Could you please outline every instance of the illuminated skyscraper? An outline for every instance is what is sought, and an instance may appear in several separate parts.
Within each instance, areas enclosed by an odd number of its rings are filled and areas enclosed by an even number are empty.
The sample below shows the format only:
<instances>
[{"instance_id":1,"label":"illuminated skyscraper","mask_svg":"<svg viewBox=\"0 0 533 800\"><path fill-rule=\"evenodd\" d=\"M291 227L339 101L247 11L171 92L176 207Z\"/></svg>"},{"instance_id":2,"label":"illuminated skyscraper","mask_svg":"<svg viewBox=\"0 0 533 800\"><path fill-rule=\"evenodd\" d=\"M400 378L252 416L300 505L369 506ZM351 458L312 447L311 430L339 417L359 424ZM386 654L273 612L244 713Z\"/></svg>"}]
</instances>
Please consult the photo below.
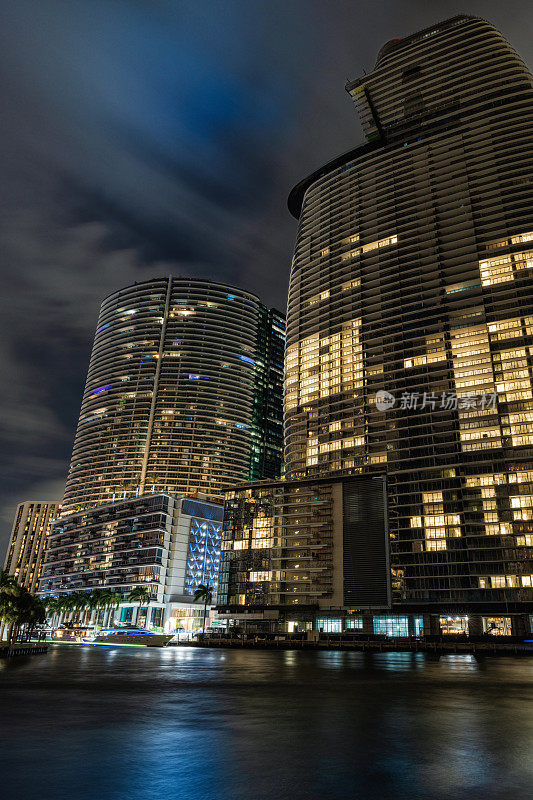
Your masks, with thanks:
<instances>
[{"instance_id":1,"label":"illuminated skyscraper","mask_svg":"<svg viewBox=\"0 0 533 800\"><path fill-rule=\"evenodd\" d=\"M255 373L255 386L252 431L252 456L250 478L254 480L270 477L279 477L281 470L283 447L283 381L285 334L285 317L278 310L261 307L260 320L258 327L257 351L258 355Z\"/></svg>"},{"instance_id":2,"label":"illuminated skyscraper","mask_svg":"<svg viewBox=\"0 0 533 800\"><path fill-rule=\"evenodd\" d=\"M91 357L64 500L63 513L75 511L150 492L178 494L202 493L219 498L223 488L239 479L279 476L282 458L281 364L278 351L284 348L284 317L265 308L255 295L233 287L195 279L169 277L145 281L112 293L102 304ZM257 412L267 405L265 398L269 382L275 384L268 396L268 414Z\"/></svg>"},{"instance_id":3,"label":"illuminated skyscraper","mask_svg":"<svg viewBox=\"0 0 533 800\"><path fill-rule=\"evenodd\" d=\"M390 560L392 614L432 612L454 630L480 624L482 613L509 631L509 613L524 612L533 598L533 77L511 46L490 23L474 17L458 16L415 34L386 43L372 72L346 86L358 109L367 143L331 161L294 187L288 205L299 224L290 282L287 325L285 449L287 478L300 480L386 474ZM260 574L286 581L288 561L268 560L265 549ZM237 552L230 568L227 597L244 597L236 577L246 575ZM244 488L229 499L237 520L241 502L258 491ZM312 590L314 553L297 563Z\"/></svg>"},{"instance_id":4,"label":"illuminated skyscraper","mask_svg":"<svg viewBox=\"0 0 533 800\"><path fill-rule=\"evenodd\" d=\"M4 564L5 571L16 578L17 582L32 592L36 590L41 572L46 543L52 524L60 509L59 504L47 501L27 501L18 505Z\"/></svg>"}]
</instances>

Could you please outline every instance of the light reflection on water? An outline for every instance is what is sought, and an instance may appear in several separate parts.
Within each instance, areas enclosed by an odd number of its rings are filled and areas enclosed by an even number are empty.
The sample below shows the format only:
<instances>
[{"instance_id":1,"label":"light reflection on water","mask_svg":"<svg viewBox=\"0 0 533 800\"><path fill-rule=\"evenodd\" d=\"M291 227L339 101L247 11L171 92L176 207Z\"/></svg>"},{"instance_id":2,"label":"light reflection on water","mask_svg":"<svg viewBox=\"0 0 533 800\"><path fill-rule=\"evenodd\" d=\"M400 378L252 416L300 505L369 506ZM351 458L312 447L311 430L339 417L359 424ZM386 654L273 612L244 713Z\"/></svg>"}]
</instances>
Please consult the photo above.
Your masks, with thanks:
<instances>
[{"instance_id":1,"label":"light reflection on water","mask_svg":"<svg viewBox=\"0 0 533 800\"><path fill-rule=\"evenodd\" d=\"M382 653L216 650L181 647L163 650L54 646L46 656L0 661L3 724L0 734L1 793L9 800L144 800L174 798L190 800L297 800L331 799L436 800L530 798L533 775L533 663L526 659L481 659L461 654L433 658L420 653Z\"/></svg>"}]
</instances>

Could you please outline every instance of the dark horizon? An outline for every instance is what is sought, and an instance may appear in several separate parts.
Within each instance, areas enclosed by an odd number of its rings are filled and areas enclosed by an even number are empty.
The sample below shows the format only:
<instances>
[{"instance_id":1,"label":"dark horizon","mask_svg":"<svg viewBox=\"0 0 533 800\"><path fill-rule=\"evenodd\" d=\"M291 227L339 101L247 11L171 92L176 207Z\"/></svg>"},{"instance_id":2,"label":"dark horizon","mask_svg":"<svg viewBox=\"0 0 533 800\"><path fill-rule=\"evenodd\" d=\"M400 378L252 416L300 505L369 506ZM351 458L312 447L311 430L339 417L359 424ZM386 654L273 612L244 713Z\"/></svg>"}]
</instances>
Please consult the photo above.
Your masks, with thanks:
<instances>
[{"instance_id":1,"label":"dark horizon","mask_svg":"<svg viewBox=\"0 0 533 800\"><path fill-rule=\"evenodd\" d=\"M343 85L372 68L381 45L459 13L483 16L499 28L529 66L533 65L530 4L521 1L508 8L494 2L472 2L464 9L451 2L377 2L373 6L340 0L334 4L297 0L288 6L280 2L173 4L154 2L149 9L127 0L115 4L76 2L23 0L2 10L3 105L9 110L2 138L4 275L3 354L5 480L0 501L2 554L6 545L16 505L27 499L61 499L100 302L118 288L170 272L232 283L257 294L265 304L284 310L296 223L286 206L291 187L324 163L363 142L358 119Z\"/></svg>"}]
</instances>

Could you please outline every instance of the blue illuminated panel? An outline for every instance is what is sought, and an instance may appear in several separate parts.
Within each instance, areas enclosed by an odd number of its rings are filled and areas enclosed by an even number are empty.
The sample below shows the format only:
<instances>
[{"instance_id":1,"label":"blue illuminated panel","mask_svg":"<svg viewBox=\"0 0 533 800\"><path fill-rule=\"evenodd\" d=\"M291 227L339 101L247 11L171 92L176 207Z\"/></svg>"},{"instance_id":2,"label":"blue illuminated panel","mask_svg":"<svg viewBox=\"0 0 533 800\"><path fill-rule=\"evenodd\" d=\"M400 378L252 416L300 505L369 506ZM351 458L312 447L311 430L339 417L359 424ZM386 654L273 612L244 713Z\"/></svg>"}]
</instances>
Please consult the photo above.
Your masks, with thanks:
<instances>
[{"instance_id":1,"label":"blue illuminated panel","mask_svg":"<svg viewBox=\"0 0 533 800\"><path fill-rule=\"evenodd\" d=\"M209 520L193 517L190 522L186 572L185 579L185 593L193 595L199 584L209 585L215 597L218 584L222 530L222 525L220 521Z\"/></svg>"}]
</instances>

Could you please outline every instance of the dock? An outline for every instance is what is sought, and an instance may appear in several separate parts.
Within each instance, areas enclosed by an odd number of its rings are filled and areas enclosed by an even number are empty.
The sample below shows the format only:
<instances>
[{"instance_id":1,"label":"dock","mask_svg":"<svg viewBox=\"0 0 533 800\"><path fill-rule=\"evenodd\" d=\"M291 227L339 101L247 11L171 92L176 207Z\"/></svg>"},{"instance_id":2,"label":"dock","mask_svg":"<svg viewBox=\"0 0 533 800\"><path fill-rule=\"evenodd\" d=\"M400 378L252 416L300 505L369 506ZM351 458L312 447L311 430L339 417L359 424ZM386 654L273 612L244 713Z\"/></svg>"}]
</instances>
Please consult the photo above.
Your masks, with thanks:
<instances>
[{"instance_id":1,"label":"dock","mask_svg":"<svg viewBox=\"0 0 533 800\"><path fill-rule=\"evenodd\" d=\"M7 642L0 642L0 658L8 658L17 656L38 655L47 653L48 649L48 643L33 643L29 642L19 643L13 643L9 646Z\"/></svg>"}]
</instances>

